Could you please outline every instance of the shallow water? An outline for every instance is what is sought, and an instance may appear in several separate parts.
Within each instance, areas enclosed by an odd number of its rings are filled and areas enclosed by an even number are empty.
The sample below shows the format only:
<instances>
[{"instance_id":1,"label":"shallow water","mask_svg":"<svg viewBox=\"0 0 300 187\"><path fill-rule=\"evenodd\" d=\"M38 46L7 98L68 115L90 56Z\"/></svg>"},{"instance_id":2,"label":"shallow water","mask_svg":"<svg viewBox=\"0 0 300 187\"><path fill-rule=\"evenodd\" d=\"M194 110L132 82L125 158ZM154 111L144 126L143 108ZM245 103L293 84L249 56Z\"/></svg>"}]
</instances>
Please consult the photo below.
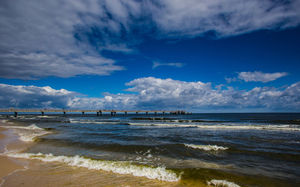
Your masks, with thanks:
<instances>
[{"instance_id":1,"label":"shallow water","mask_svg":"<svg viewBox=\"0 0 300 187\"><path fill-rule=\"evenodd\" d=\"M35 115L24 115L17 118L10 117L7 122L14 122L6 125L16 130L23 140L38 142L23 153L14 153L9 156L34 159L49 162L55 161L74 166L106 171L157 180L177 182L181 184L193 184L208 183L212 185L221 181L226 181L242 186L298 186L300 182L300 114L291 114L268 113L264 114L203 114L181 115L119 115L115 116L75 115L64 116L58 115L41 116Z\"/></svg>"}]
</instances>

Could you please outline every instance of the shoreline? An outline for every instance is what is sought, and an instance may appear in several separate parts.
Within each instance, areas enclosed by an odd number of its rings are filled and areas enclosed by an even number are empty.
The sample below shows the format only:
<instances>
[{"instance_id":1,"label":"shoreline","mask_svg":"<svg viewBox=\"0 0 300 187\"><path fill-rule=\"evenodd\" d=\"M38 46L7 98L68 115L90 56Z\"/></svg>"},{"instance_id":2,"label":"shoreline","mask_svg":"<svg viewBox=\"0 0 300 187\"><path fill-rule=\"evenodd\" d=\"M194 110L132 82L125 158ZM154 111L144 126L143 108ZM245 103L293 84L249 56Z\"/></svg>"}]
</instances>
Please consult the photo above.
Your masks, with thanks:
<instances>
[{"instance_id":1,"label":"shoreline","mask_svg":"<svg viewBox=\"0 0 300 187\"><path fill-rule=\"evenodd\" d=\"M0 187L9 186L46 186L70 186L179 186L183 186L178 182L169 182L150 179L143 177L137 177L127 174L120 174L99 170L93 170L86 168L70 166L66 164L57 162L45 162L38 160L19 158L14 158L3 154L6 150L7 146L8 151L22 148L23 152L27 148L33 145L33 143L24 142L18 139L19 137L10 129L4 128L0 126L0 163L1 167L0 176ZM0 125L8 125L2 122L1 121Z\"/></svg>"},{"instance_id":2,"label":"shoreline","mask_svg":"<svg viewBox=\"0 0 300 187\"><path fill-rule=\"evenodd\" d=\"M0 128L0 143L1 141L0 148L0 154L1 152L0 159L0 163L1 167L0 174L0 186L2 186L5 182L5 178L20 170L26 169L25 167L20 164L17 163L15 159L10 158L4 155L2 155L5 151L7 145L4 143L7 136L4 132L8 130L1 127Z\"/></svg>"},{"instance_id":3,"label":"shoreline","mask_svg":"<svg viewBox=\"0 0 300 187\"><path fill-rule=\"evenodd\" d=\"M6 154L1 154L0 165L6 164L9 170L3 170L4 176L0 176L0 187L5 186L128 186L174 186L178 187L185 186L216 186L220 185L229 186L249 186L253 185L262 186L294 186L298 180L293 181L288 178L282 178L271 175L267 172L263 175L256 174L255 168L251 168L246 171L244 168L233 165L212 165L215 160L197 160L197 158L183 161L179 159L179 168L176 167L177 160L173 159L158 161L165 165L152 165L151 159L148 165L143 165L143 162L134 162L136 157L129 157L126 159L118 159L118 157L101 157L103 153L107 149L101 149L97 152L90 148L96 147L85 147L85 144L78 146L72 144L70 149L69 144L64 144L48 141L56 137L62 136L62 138L68 137L70 132L75 133L79 137L86 133L97 136L101 142L111 139L109 135L104 140L101 131L103 127L105 133L108 126L95 126L88 120L84 120L85 124L63 124L66 122L52 124L50 123L39 123L45 121L37 118L28 117L28 120L0 120L0 126L1 130L0 135L0 149L3 153L7 147ZM215 156L226 154L231 154L235 155L231 144L203 144L191 141L186 144L175 144L175 147L187 153ZM135 153L142 156L137 159L152 157L156 153L147 146L142 149L136 149L143 151ZM186 131L194 133L194 129L185 128ZM121 129L128 129L120 121ZM154 158L164 159L162 154ZM108 130L112 130L117 126L112 126ZM117 148L120 147L115 145L111 147ZM161 131L159 127L155 132ZM93 122L98 122L96 118ZM285 176L279 172L280 176ZM239 154L248 154L243 152ZM97 133L93 134L96 129ZM124 146L120 148L128 148ZM263 131L270 132L264 129Z\"/></svg>"}]
</instances>

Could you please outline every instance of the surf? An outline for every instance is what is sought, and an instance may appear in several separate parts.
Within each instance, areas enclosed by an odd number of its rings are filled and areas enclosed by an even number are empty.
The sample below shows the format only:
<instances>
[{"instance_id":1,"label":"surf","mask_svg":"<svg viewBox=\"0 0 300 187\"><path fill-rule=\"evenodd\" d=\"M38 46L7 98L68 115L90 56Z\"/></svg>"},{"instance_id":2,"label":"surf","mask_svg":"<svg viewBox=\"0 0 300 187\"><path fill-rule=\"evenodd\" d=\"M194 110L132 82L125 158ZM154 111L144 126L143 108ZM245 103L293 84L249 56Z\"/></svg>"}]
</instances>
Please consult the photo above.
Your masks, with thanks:
<instances>
[{"instance_id":1,"label":"surf","mask_svg":"<svg viewBox=\"0 0 300 187\"><path fill-rule=\"evenodd\" d=\"M141 165L134 165L127 161L116 161L96 160L76 155L77 156L56 156L50 153L51 154L35 153L37 154L31 153L8 153L7 156L15 158L32 159L38 160L46 162L58 162L66 164L70 166L81 167L93 170L101 170L115 173L120 174L128 174L139 177L146 177L150 179L154 179L171 182L176 182L180 180L180 176L171 170L167 169L164 167L153 167Z\"/></svg>"}]
</instances>

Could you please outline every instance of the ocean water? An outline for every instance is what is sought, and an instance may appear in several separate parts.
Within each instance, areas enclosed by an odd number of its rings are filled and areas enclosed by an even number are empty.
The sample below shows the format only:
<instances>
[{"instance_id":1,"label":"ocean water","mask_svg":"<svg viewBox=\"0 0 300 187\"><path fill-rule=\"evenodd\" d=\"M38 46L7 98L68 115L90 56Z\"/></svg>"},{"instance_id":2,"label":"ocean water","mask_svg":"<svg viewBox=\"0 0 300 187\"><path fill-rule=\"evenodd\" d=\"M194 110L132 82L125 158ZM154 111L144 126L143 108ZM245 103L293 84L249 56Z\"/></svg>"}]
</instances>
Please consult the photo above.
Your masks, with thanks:
<instances>
[{"instance_id":1,"label":"ocean water","mask_svg":"<svg viewBox=\"0 0 300 187\"><path fill-rule=\"evenodd\" d=\"M94 170L101 170L121 174L127 174L138 177L145 177L149 179L174 182L183 185L190 185L205 184L213 186L300 186L300 113L287 113L227 114L202 114L180 115L136 115L132 114L111 116L109 115L97 116L93 114L79 115L74 114L65 116L52 114L44 116L34 115L21 115L16 118L11 116L7 119L5 115L1 116L7 127L15 130L23 141L35 141L34 145L22 152L6 153L10 157L35 159L47 162L60 162L72 166L82 167Z\"/></svg>"}]
</instances>

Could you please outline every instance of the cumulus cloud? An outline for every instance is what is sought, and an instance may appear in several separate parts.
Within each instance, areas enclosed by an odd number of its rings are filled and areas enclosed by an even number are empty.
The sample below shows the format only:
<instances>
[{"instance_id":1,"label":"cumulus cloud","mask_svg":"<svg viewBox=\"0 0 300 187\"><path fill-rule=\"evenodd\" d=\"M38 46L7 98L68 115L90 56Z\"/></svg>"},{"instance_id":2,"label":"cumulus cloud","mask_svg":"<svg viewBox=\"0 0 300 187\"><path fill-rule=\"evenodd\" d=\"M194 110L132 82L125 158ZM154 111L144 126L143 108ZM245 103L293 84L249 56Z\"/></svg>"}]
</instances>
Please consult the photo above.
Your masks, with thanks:
<instances>
[{"instance_id":1,"label":"cumulus cloud","mask_svg":"<svg viewBox=\"0 0 300 187\"><path fill-rule=\"evenodd\" d=\"M153 69L154 69L161 66L166 66L175 67L179 68L184 66L184 64L182 63L177 62L173 63L167 63L153 62L152 70Z\"/></svg>"},{"instance_id":2,"label":"cumulus cloud","mask_svg":"<svg viewBox=\"0 0 300 187\"><path fill-rule=\"evenodd\" d=\"M273 81L280 78L285 76L289 74L285 72L268 73L258 72L260 71L256 71L254 72L241 72L238 74L238 78L246 82L264 82L264 83L268 82Z\"/></svg>"},{"instance_id":3,"label":"cumulus cloud","mask_svg":"<svg viewBox=\"0 0 300 187\"><path fill-rule=\"evenodd\" d=\"M64 89L56 90L48 86L43 87L31 86L27 86L17 85L19 86L4 84L0 84L0 100L1 108L7 108L11 107L22 108L64 108L67 106L69 99L75 97L76 93Z\"/></svg>"},{"instance_id":4,"label":"cumulus cloud","mask_svg":"<svg viewBox=\"0 0 300 187\"><path fill-rule=\"evenodd\" d=\"M159 109L172 110L183 109L191 111L207 110L210 111L218 110L225 111L234 111L253 110L260 109L266 111L300 111L300 81L285 88L265 87L256 87L250 90L240 90L230 87L214 86L210 83L199 82L188 82L170 79L162 79L150 77L135 79L127 83L128 88L127 91L132 93L124 94L115 94L105 93L103 97L96 97L92 98L79 95L73 92L65 90L56 90L49 87L23 86L16 86L0 84L0 104L4 107L20 107L27 108L31 107L78 108L101 109Z\"/></svg>"},{"instance_id":5,"label":"cumulus cloud","mask_svg":"<svg viewBox=\"0 0 300 187\"><path fill-rule=\"evenodd\" d=\"M214 33L216 37L226 37L263 29L283 29L299 25L300 19L300 0L287 1L253 0L249 1L245 0L212 0L208 1L200 0L145 0L141 1L131 0L57 0L45 1L31 0L27 1L17 0L1 0L0 5L0 76L6 78L35 79L47 76L68 77L87 74L96 75L107 75L124 68L115 64L115 60L102 55L103 50L115 51L129 53L135 50L135 46L146 37L158 39L175 37L180 38L194 37L210 33Z\"/></svg>"},{"instance_id":6,"label":"cumulus cloud","mask_svg":"<svg viewBox=\"0 0 300 187\"><path fill-rule=\"evenodd\" d=\"M257 87L250 90L240 90L229 87L221 87L219 86L213 87L211 83L195 82L188 82L169 79L161 79L151 77L136 79L126 84L133 87L128 89L128 91L137 92L136 105L140 107L148 107L157 108L164 107L170 109L182 108L198 110L204 108L216 109L225 108L233 109L260 108L272 110L275 109L299 109L300 98L299 94L300 88L300 82L292 85L283 90L272 87Z\"/></svg>"}]
</instances>

